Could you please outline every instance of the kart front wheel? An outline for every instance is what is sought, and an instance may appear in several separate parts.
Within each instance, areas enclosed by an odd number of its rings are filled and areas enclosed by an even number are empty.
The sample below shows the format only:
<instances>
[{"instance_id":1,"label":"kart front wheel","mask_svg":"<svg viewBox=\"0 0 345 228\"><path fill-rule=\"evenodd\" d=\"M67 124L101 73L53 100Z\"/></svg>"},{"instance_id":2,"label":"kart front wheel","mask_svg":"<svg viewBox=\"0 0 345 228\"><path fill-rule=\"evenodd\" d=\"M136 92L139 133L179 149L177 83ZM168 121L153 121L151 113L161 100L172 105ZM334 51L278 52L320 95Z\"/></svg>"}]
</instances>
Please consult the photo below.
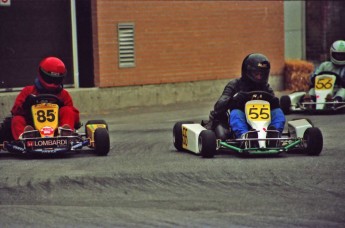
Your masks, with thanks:
<instances>
[{"instance_id":1,"label":"kart front wheel","mask_svg":"<svg viewBox=\"0 0 345 228\"><path fill-rule=\"evenodd\" d=\"M95 153L100 156L105 156L109 153L110 147L110 142L108 130L105 128L97 128L94 133L94 135Z\"/></svg>"},{"instance_id":2,"label":"kart front wheel","mask_svg":"<svg viewBox=\"0 0 345 228\"><path fill-rule=\"evenodd\" d=\"M323 137L321 132L319 128L315 127L310 127L312 128L307 128L303 135L304 147L304 152L308 155L313 156L319 156L323 148Z\"/></svg>"},{"instance_id":3,"label":"kart front wheel","mask_svg":"<svg viewBox=\"0 0 345 228\"><path fill-rule=\"evenodd\" d=\"M202 130L200 134L198 139L198 143L199 151L200 155L204 158L213 158L216 152L216 146L217 148L216 141L216 137L214 132L210 130Z\"/></svg>"},{"instance_id":4,"label":"kart front wheel","mask_svg":"<svg viewBox=\"0 0 345 228\"><path fill-rule=\"evenodd\" d=\"M186 151L183 148L182 143L183 143L182 126L184 124L191 124L194 122L190 121L185 121L183 122L179 122L175 123L174 127L173 128L173 143L175 148L179 151Z\"/></svg>"},{"instance_id":5,"label":"kart front wheel","mask_svg":"<svg viewBox=\"0 0 345 228\"><path fill-rule=\"evenodd\" d=\"M287 95L283 95L280 99L280 106L284 114L286 115L290 113L291 101L290 97Z\"/></svg>"}]
</instances>

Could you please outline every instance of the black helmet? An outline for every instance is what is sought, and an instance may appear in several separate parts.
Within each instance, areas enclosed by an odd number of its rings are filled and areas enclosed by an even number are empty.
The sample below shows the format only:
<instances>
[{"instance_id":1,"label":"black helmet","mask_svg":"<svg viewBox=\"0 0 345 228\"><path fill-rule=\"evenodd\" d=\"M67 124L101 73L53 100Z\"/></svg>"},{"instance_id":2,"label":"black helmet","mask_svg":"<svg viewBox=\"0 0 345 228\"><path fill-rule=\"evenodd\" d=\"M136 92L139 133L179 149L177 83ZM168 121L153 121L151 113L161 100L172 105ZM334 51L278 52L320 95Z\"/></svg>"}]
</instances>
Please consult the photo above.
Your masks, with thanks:
<instances>
[{"instance_id":1,"label":"black helmet","mask_svg":"<svg viewBox=\"0 0 345 228\"><path fill-rule=\"evenodd\" d=\"M247 79L248 79L258 85L265 85L268 83L268 79L270 71L270 63L267 57L262 54L258 53L252 53L245 57L242 64L242 78Z\"/></svg>"}]
</instances>

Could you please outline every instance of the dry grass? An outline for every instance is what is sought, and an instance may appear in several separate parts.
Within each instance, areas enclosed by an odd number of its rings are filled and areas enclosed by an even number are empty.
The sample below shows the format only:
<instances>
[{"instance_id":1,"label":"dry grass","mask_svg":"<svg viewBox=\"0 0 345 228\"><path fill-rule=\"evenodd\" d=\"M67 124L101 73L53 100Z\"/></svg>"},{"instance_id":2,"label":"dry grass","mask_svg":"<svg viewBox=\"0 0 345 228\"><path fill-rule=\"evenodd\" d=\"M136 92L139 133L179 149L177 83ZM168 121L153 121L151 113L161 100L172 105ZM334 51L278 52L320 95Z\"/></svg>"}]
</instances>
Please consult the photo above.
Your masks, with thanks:
<instances>
[{"instance_id":1,"label":"dry grass","mask_svg":"<svg viewBox=\"0 0 345 228\"><path fill-rule=\"evenodd\" d=\"M303 60L286 60L285 63L284 73L285 85L285 89L289 90L298 91L305 91L309 89L310 76L313 72L314 71L314 67L313 63Z\"/></svg>"}]
</instances>

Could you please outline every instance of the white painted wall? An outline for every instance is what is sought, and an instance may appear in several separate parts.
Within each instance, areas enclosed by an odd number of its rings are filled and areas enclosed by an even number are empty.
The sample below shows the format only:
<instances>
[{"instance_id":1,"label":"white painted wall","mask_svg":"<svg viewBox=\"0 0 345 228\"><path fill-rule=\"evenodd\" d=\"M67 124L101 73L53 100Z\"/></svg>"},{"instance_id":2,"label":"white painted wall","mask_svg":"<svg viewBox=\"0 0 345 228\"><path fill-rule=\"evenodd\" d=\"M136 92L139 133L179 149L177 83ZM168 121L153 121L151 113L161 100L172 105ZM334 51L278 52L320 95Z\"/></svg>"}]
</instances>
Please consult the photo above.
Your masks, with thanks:
<instances>
[{"instance_id":1,"label":"white painted wall","mask_svg":"<svg viewBox=\"0 0 345 228\"><path fill-rule=\"evenodd\" d=\"M305 27L305 1L290 1L284 0L284 19L285 41L285 59L306 59Z\"/></svg>"}]
</instances>

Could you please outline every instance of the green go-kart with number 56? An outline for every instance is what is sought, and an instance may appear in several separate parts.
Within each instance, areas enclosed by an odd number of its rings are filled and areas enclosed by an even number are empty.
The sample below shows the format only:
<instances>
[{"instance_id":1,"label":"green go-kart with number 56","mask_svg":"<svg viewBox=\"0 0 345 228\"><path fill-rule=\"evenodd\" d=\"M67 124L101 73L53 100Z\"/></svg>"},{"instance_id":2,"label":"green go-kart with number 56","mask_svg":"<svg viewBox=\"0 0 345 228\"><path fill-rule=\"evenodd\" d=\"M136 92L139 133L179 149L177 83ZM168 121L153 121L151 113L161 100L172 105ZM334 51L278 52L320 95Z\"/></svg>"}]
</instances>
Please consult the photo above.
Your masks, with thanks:
<instances>
[{"instance_id":1,"label":"green go-kart with number 56","mask_svg":"<svg viewBox=\"0 0 345 228\"><path fill-rule=\"evenodd\" d=\"M321 113L334 113L341 112L345 111L345 101L339 101L336 97L337 91L344 88L336 88L338 83L338 85L342 83L340 76L333 72L328 72L324 71L316 75L314 79L314 86L312 89L314 95L308 94L310 98L306 98L308 92L302 91L296 91L288 95L285 95L280 98L280 104L283 111L286 115L291 113L298 112Z\"/></svg>"}]
</instances>

